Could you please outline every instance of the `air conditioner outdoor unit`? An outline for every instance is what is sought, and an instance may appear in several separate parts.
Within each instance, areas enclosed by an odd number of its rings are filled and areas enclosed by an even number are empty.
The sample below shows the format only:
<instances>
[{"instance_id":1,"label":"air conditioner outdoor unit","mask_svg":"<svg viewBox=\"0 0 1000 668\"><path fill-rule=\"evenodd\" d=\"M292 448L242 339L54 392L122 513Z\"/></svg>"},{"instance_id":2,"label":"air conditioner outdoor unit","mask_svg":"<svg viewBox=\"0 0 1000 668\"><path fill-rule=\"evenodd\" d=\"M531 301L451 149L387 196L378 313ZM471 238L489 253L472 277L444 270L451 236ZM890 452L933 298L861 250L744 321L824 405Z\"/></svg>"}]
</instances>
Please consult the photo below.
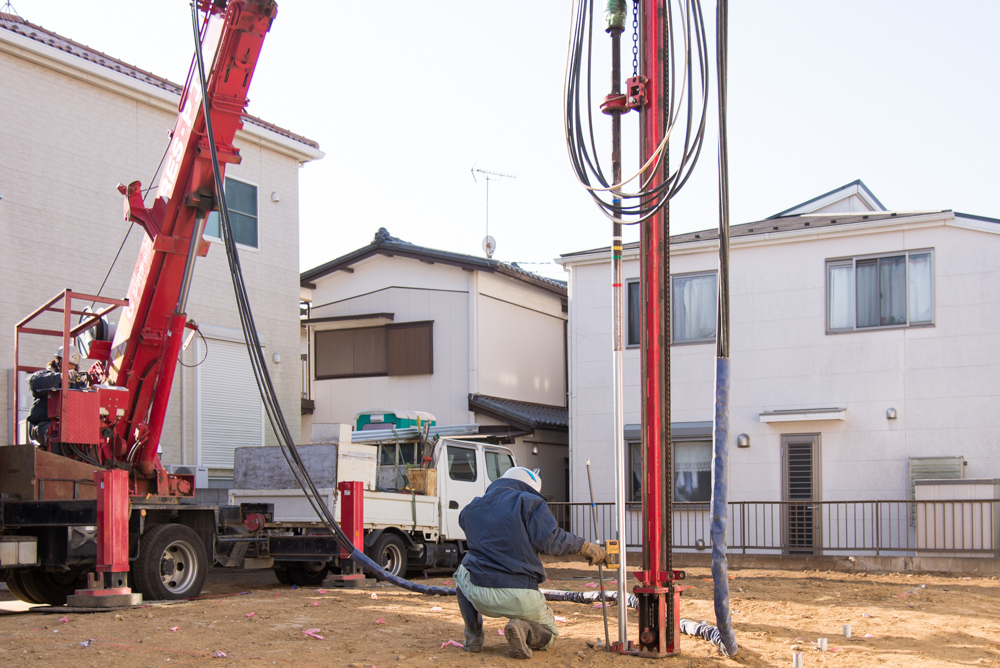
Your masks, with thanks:
<instances>
[{"instance_id":1,"label":"air conditioner outdoor unit","mask_svg":"<svg viewBox=\"0 0 1000 668\"><path fill-rule=\"evenodd\" d=\"M203 489L208 487L208 466L184 465L166 465L165 468L169 473L184 475L195 475L195 489Z\"/></svg>"}]
</instances>

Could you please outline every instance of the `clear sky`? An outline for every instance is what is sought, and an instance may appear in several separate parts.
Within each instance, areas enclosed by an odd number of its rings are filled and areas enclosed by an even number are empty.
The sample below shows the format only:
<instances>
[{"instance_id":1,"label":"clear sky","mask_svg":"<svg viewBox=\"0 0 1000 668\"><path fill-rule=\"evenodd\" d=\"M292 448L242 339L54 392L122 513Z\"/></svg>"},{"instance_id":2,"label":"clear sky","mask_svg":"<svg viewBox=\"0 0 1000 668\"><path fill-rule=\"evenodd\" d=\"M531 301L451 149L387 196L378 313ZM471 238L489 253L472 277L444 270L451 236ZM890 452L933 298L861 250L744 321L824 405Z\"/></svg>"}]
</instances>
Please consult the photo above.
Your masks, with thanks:
<instances>
[{"instance_id":1,"label":"clear sky","mask_svg":"<svg viewBox=\"0 0 1000 668\"><path fill-rule=\"evenodd\" d=\"M609 245L610 225L571 175L561 119L563 78L571 6L569 0L345 2L341 0L284 0L263 50L251 90L250 113L317 141L327 157L301 168L300 268L310 268L369 243L378 227L415 244L479 255L486 224L486 188L469 174L472 166L517 176L490 184L489 223L500 260L548 262L562 253ZM732 0L730 9L729 130L732 223L757 220L859 178L891 210L952 210L1000 218L999 39L1000 1L842 0L833 3L790 0ZM193 49L188 1L11 0L12 7L25 19L173 81L183 82ZM714 98L708 140L694 177L671 204L671 231L682 232L718 226ZM595 95L603 96L609 78L600 68L594 82ZM714 34L715 2L703 3L709 31ZM624 125L633 127L639 116L631 113ZM594 43L607 44L601 32Z\"/></svg>"}]
</instances>

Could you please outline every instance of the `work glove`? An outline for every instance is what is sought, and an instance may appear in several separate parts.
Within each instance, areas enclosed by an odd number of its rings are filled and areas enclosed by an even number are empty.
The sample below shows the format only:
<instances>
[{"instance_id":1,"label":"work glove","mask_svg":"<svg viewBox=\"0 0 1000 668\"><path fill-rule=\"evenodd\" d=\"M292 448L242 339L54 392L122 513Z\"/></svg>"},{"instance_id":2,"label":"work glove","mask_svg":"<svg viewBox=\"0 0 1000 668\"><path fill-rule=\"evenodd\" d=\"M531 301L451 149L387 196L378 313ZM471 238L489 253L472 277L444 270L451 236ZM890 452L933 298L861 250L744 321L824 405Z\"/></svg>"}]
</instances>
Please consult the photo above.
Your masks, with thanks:
<instances>
[{"instance_id":1,"label":"work glove","mask_svg":"<svg viewBox=\"0 0 1000 668\"><path fill-rule=\"evenodd\" d=\"M607 557L605 550L598 545L590 542L584 542L580 552L588 561L589 565L604 565Z\"/></svg>"}]
</instances>

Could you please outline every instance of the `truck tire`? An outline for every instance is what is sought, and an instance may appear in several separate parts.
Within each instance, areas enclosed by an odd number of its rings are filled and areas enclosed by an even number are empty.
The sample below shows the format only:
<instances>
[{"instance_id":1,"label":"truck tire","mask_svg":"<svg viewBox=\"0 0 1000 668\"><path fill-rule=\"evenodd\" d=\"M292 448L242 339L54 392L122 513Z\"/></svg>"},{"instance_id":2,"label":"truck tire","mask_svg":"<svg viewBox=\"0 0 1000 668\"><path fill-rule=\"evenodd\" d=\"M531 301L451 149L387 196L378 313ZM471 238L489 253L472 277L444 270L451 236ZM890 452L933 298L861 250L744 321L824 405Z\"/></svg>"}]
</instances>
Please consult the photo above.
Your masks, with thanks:
<instances>
[{"instance_id":1,"label":"truck tire","mask_svg":"<svg viewBox=\"0 0 1000 668\"><path fill-rule=\"evenodd\" d=\"M396 576L403 577L407 571L407 551L402 539L394 534L390 533L382 533L372 547L370 557L388 573Z\"/></svg>"},{"instance_id":2,"label":"truck tire","mask_svg":"<svg viewBox=\"0 0 1000 668\"><path fill-rule=\"evenodd\" d=\"M280 584L287 586L291 586L293 583L289 575L287 567L280 568L276 567L273 570L274 575Z\"/></svg>"},{"instance_id":3,"label":"truck tire","mask_svg":"<svg viewBox=\"0 0 1000 668\"><path fill-rule=\"evenodd\" d=\"M63 573L51 572L38 569L20 573L20 583L29 597L39 603L55 606L62 606L66 604L68 596L72 594L78 589L87 588L86 576L77 571L70 571Z\"/></svg>"},{"instance_id":4,"label":"truck tire","mask_svg":"<svg viewBox=\"0 0 1000 668\"><path fill-rule=\"evenodd\" d=\"M16 571L10 571L5 579L5 583L10 593L20 600L29 603L36 604L40 604L43 602L32 597L26 590L23 584L22 577L23 573Z\"/></svg>"},{"instance_id":5,"label":"truck tire","mask_svg":"<svg viewBox=\"0 0 1000 668\"><path fill-rule=\"evenodd\" d=\"M146 600L176 600L196 597L201 592L207 572L207 558L205 548L200 538L191 528L180 524L164 524L153 527L144 534L140 540L138 556L132 568L136 587Z\"/></svg>"},{"instance_id":6,"label":"truck tire","mask_svg":"<svg viewBox=\"0 0 1000 668\"><path fill-rule=\"evenodd\" d=\"M306 562L290 563L286 571L286 574L291 583L300 587L320 586L328 575L328 563L315 561L313 562Z\"/></svg>"}]
</instances>

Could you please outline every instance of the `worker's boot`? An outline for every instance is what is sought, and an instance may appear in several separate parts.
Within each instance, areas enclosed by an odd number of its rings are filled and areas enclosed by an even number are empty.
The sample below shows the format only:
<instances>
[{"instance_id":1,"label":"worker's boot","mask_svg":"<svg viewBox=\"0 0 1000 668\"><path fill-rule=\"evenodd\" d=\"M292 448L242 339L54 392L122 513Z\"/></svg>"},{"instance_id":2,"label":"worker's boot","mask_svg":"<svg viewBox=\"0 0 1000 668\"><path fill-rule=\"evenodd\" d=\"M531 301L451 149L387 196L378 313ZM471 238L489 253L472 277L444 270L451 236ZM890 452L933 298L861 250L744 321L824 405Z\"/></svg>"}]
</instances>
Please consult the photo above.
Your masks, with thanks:
<instances>
[{"instance_id":1,"label":"worker's boot","mask_svg":"<svg viewBox=\"0 0 1000 668\"><path fill-rule=\"evenodd\" d=\"M525 621L529 628L529 633L526 640L528 647L532 650L542 650L546 649L552 639L552 632L538 623L530 621Z\"/></svg>"},{"instance_id":2,"label":"worker's boot","mask_svg":"<svg viewBox=\"0 0 1000 668\"><path fill-rule=\"evenodd\" d=\"M527 659L532 657L532 651L528 645L528 639L531 633L531 628L528 622L518 619L512 619L505 627L504 634L507 641L510 654L513 658Z\"/></svg>"},{"instance_id":3,"label":"worker's boot","mask_svg":"<svg viewBox=\"0 0 1000 668\"><path fill-rule=\"evenodd\" d=\"M484 643L484 632L481 626L478 633L470 629L467 625L464 632L465 639L464 650L467 652L477 653L482 651Z\"/></svg>"}]
</instances>

